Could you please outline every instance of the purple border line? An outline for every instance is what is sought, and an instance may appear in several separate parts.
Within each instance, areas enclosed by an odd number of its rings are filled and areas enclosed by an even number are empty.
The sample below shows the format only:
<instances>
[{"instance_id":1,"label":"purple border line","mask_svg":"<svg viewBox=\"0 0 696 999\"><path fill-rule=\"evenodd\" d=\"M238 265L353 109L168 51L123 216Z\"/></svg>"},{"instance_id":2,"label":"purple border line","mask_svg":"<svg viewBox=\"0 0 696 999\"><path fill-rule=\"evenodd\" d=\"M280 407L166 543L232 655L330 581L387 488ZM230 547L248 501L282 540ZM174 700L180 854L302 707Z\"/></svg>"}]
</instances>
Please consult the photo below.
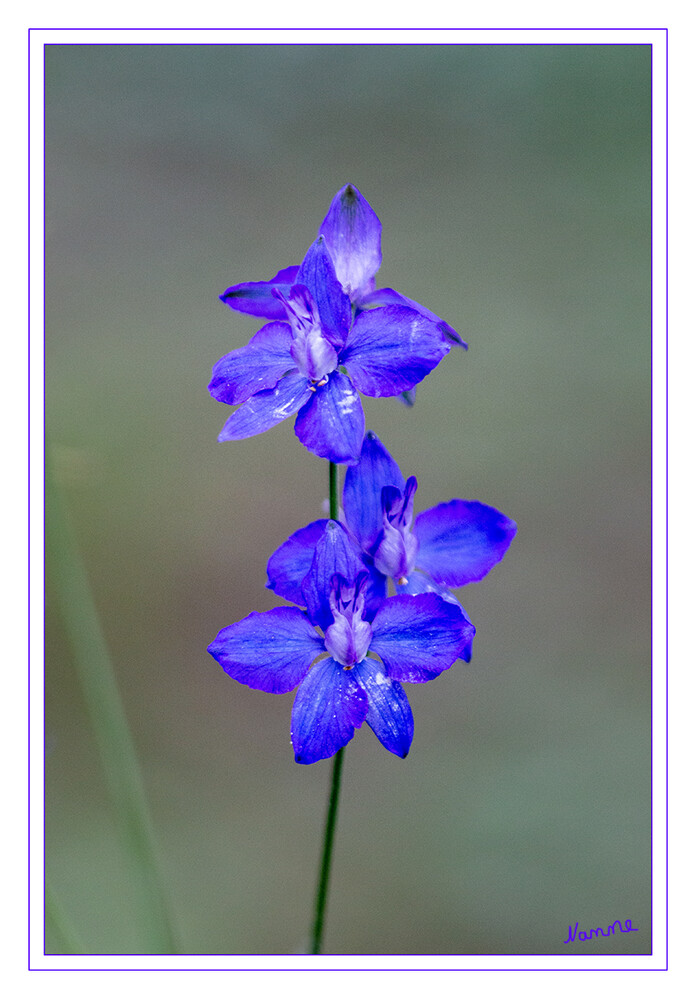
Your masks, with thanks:
<instances>
[{"instance_id":1,"label":"purple border line","mask_svg":"<svg viewBox=\"0 0 696 999\"><path fill-rule=\"evenodd\" d=\"M665 188L664 197L665 219L665 254L664 267L665 289L665 466L664 474L665 504L665 714L665 911L665 970L669 969L669 737L669 668L669 601L668 597L669 585L669 474L669 339L668 335L669 327L669 165L669 78L668 33L665 29L665 132L664 136L665 150ZM651 772L653 762L652 745L651 747ZM654 810L651 818L654 823Z\"/></svg>"},{"instance_id":2,"label":"purple border line","mask_svg":"<svg viewBox=\"0 0 696 999\"><path fill-rule=\"evenodd\" d=\"M28 848L27 945L27 967L31 971L31 898L32 876L30 843L32 826L31 817L31 778L32 766L31 743L31 649L32 602L31 597L32 587L31 564L32 547L31 526L32 499L31 452L31 334L32 322L31 303L32 279L31 256L31 108L31 33L29 30L27 40L27 491L27 691L27 818Z\"/></svg>"},{"instance_id":3,"label":"purple border line","mask_svg":"<svg viewBox=\"0 0 696 999\"><path fill-rule=\"evenodd\" d=\"M552 954L548 954L544 955L542 954L532 955L533 956L561 956L563 955ZM361 970L359 969L315 969L318 970ZM494 969L497 970L538 970L536 969ZM651 753L651 786L652 784L652 751ZM297 969L264 969L267 970L299 970ZM652 211L652 184L651 186L651 213ZM652 853L651 855L651 881L652 879ZM392 956L413 956L411 955L389 955ZM429 969L408 969L411 970L431 970ZM140 44L158 44L156 43L137 43ZM376 970L394 970L392 969L373 969ZM651 385L651 403L652 401L652 383ZM290 29L292 30L296 30L300 31L305 29ZM243 30L257 30L255 29L240 29ZM353 30L351 29L336 29L339 30ZM581 970L579 969L564 969L567 970ZM175 30L188 30L186 29L172 29ZM405 29L408 30L421 30L419 29ZM322 29L309 29L312 30L324 30ZM488 30L486 29L473 29L476 30ZM327 956L339 956L337 955L324 955ZM487 956L478 954L475 956ZM215 956L226 956L224 955L212 955ZM200 969L203 970L214 970L212 969ZM450 970L448 969L436 969L439 970ZM545 970L556 970L554 969L542 969ZM651 740L651 751L652 749L652 738ZM80 969L83 970L93 970L91 969ZM594 955L588 955L588 957L592 957ZM78 29L81 30L90 30L88 29ZM506 956L504 955L494 955L497 956ZM593 970L602 970L600 969L590 969ZM613 970L622 970L620 969L610 969ZM535 30L533 29L524 29L527 30ZM93 956L101 956L99 955L90 955ZM651 270L652 268L652 260L651 262ZM652 795L651 797L651 805L652 803ZM551 29L543 29L546 30L553 30ZM460 956L458 955L450 955L453 956ZM155 969L147 969L150 970L157 970ZM243 970L241 969L233 969L236 970ZM652 819L652 812L651 814L651 821ZM484 969L487 970L493 970L491 969ZM70 30L69 28L64 30ZM467 30L466 28L461 30ZM665 30L665 36L667 33ZM651 143L651 149L652 147L652 141ZM650 970L656 970L655 968ZM125 956L130 956L128 955L122 955ZM190 956L195 956L193 955L187 955ZM267 956L272 956L270 955L264 955ZM487 955L490 956L495 956L493 955ZM185 970L183 969L177 969L180 970ZM234 30L239 30L238 28ZM665 42L667 40L665 37ZM112 954L108 956L113 956ZM263 954L259 956L264 956ZM30 145L30 138L29 143ZM652 835L651 840L652 842Z\"/></svg>"},{"instance_id":4,"label":"purple border line","mask_svg":"<svg viewBox=\"0 0 696 999\"><path fill-rule=\"evenodd\" d=\"M669 132L668 111L669 100L668 81L668 29L663 27L651 28L540 28L401 28L386 28L372 27L367 29L355 28L256 28L252 27L236 28L144 28L127 29L117 28L35 28L27 29L27 49L28 82L27 87L28 122L31 121L31 51L32 33L41 32L122 32L126 31L145 32L165 32L169 34L182 32L206 34L215 31L228 33L270 31L303 33L309 31L320 31L333 32L348 31L357 33L386 31L413 32L444 32L449 31L466 33L475 32L559 32L566 33L574 31L585 32L630 32L641 33L656 32L664 34L665 54L665 165L668 169L668 136ZM425 967L421 968L409 967L358 968L354 967L297 967L277 968L261 967L257 964L243 967L190 967L142 967L126 968L119 966L94 968L57 966L34 968L31 964L31 863L28 864L28 883L29 887L28 910L28 930L27 953L29 971L85 971L89 972L118 971L152 972L171 971L191 971L195 972L210 971L271 971L280 972L327 971L331 972L356 971L370 972L419 971L428 973L437 972L468 971L505 971L509 972L532 971L558 971L562 972L587 971L605 972L614 971L622 972L631 971L667 971L669 966L668 956L669 946L668 880L669 858L668 846L666 846L665 857L665 899L666 903L665 924L665 967L637 968L626 967L596 968L576 967L514 968L510 967L474 968ZM31 298L31 185L30 182L27 199L28 237L28 415L27 449L28 455L27 480L29 492L28 501L28 553L31 553L31 485L32 481L31 468L31 333L32 321ZM665 497L667 501L668 494L669 442L668 381L668 369L669 349L667 332L669 327L668 286L668 178L666 174L665 187L665 360L666 365L665 378ZM654 954L654 895L653 872L653 834L654 824L653 751L654 747L653 716L654 700L651 696L651 866L651 950L637 954L617 955L600 954L572 955L581 960L585 957L588 959L645 957ZM31 654L31 561L29 558L28 587L28 620L29 624L28 643L28 705L29 709L28 740L28 787L27 810L31 840L31 687L30 676ZM651 45L651 90L653 78L653 45L650 41L641 43L630 41L623 42L597 42L593 41L573 42L519 42L487 43L492 46L524 45L530 47L537 45L559 46L566 45L590 46L603 45L635 45L640 44ZM665 746L665 829L668 830L668 760L669 748L667 735L668 727L668 669L669 639L666 627L665 642L665 721L666 725ZM486 43L448 41L438 42L406 43L381 41L369 42L332 42L334 41L303 43L314 45L352 45L357 47L362 44L381 45L393 47L400 44L419 44L428 46L447 45L486 44ZM493 957L497 958L514 957L546 957L563 958L563 954L559 952L528 954L489 954L477 952L468 954L435 954L426 956L439 958L454 957ZM95 41L97 42L72 43L78 45L103 45L112 44L122 46L164 46L172 44L166 41L130 42L111 43ZM258 957L287 956L283 954L192 954L172 955L176 957ZM102 957L129 956L166 958L171 955L141 954L110 954L60 955L67 957ZM654 128L651 127L651 183L650 198L651 222L654 226L653 156L654 146ZM652 323L653 297L654 247L651 237L651 346L653 342L653 328ZM665 539L666 545L665 568L667 574L669 554L668 548L669 530L667 509L665 527ZM31 181L31 129L28 128L27 144L28 160L28 176ZM243 45L263 45L304 44L291 42L242 42ZM236 43L232 42L196 42L182 43L188 45L230 45ZM652 350L651 351L651 418L653 409L654 397ZM668 619L668 577L666 573L665 586L665 600L666 622ZM44 325L44 419L44 445L45 441L45 322ZM419 956L412 954L390 954L388 955L374 955L392 958ZM654 479L651 460L651 514L653 507L653 493ZM45 304L45 240L43 254L44 296ZM348 955L326 954L321 956L327 958L365 955ZM651 659L651 679L654 675L654 664ZM44 168L43 187L45 201L45 170ZM46 953L44 940L44 956L59 956ZM651 621L654 628L654 613L651 613ZM43 49L54 43L45 42ZM45 105L44 107L44 137L45 135ZM45 898L45 869L44 871L44 900ZM654 451L651 442L651 457ZM653 536L651 515L651 536ZM44 805L45 803L45 782L44 784ZM44 448L44 468L45 466L45 446ZM651 112L654 107L651 101Z\"/></svg>"},{"instance_id":5,"label":"purple border line","mask_svg":"<svg viewBox=\"0 0 696 999\"><path fill-rule=\"evenodd\" d=\"M36 26L28 29L29 33L42 31L63 32L149 32L172 33L176 32L199 33L222 32L226 33L271 31L275 32L342 31L359 33L385 31L438 32L528 32L532 33L543 32L625 32L646 33L663 32L667 34L668 29L663 26L650 27L646 26L628 28L619 26L585 27L488 27L411 27L373 26L366 28L329 26L325 27L272 27L264 26L188 28L182 27L145 27L131 28L109 27L79 27L73 28ZM146 42L141 44L160 44L153 42ZM603 44L622 44L617 42ZM423 43L430 45L430 41ZM97 42L89 44L101 44Z\"/></svg>"}]
</instances>

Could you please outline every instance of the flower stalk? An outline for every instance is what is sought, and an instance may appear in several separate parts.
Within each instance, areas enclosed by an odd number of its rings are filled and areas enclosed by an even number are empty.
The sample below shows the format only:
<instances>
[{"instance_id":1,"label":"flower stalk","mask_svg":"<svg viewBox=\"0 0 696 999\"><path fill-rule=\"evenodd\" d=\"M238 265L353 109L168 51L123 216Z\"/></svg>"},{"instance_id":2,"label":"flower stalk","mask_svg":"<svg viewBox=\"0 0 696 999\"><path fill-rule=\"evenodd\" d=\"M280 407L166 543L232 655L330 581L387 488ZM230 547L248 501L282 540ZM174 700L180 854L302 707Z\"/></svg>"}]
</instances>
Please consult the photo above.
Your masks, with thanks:
<instances>
[{"instance_id":1,"label":"flower stalk","mask_svg":"<svg viewBox=\"0 0 696 999\"><path fill-rule=\"evenodd\" d=\"M314 917L311 934L310 954L321 954L325 913L327 899L335 829L340 791L343 759L345 747L341 747L333 758L332 775L326 817L324 836L314 910ZM329 515L332 520L338 520L338 465L329 461Z\"/></svg>"},{"instance_id":2,"label":"flower stalk","mask_svg":"<svg viewBox=\"0 0 696 999\"><path fill-rule=\"evenodd\" d=\"M457 498L414 515L415 475L407 479L374 433L367 431L360 397L399 397L412 405L415 388L455 345L467 349L461 337L435 313L390 288L377 289L375 276L381 262L381 222L357 189L348 184L336 194L318 233L299 266L284 267L269 281L246 282L227 289L221 298L231 309L269 319L246 346L230 351L214 365L209 390L214 399L234 408L219 436L220 441L242 440L265 432L293 416L296 436L310 452L329 462L329 517L312 521L286 539L267 561L268 588L290 604L259 613L222 628L207 650L231 678L251 688L281 695L298 688L291 714L291 741L297 763L307 765L334 757L309 950L321 954L345 745L365 723L387 751L403 759L409 752L414 732L413 715L402 683L426 683L451 668L459 658L469 662L475 629L452 589L480 580L504 557L517 525L491 506ZM339 520L338 465L347 465Z\"/></svg>"},{"instance_id":3,"label":"flower stalk","mask_svg":"<svg viewBox=\"0 0 696 999\"><path fill-rule=\"evenodd\" d=\"M327 811L324 838L316 896L312 930L310 954L320 954L322 946L325 913L327 900L335 830L341 781L343 759L345 751L344 746L335 755L333 759L332 776Z\"/></svg>"},{"instance_id":4,"label":"flower stalk","mask_svg":"<svg viewBox=\"0 0 696 999\"><path fill-rule=\"evenodd\" d=\"M315 904L315 910L311 941L310 954L321 954L325 914L328 891L335 830L341 781L343 759L345 751L344 746L335 755L333 759L332 776L327 811L324 839Z\"/></svg>"}]
</instances>

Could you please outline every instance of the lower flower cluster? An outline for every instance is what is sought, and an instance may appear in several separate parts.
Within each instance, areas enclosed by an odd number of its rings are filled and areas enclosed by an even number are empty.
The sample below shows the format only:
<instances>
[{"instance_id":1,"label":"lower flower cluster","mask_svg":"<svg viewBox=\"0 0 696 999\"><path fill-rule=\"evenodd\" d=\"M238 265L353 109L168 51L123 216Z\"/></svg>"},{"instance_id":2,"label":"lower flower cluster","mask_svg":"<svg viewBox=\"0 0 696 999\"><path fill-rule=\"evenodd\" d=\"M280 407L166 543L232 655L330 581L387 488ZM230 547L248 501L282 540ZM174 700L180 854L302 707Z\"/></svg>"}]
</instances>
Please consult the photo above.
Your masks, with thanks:
<instances>
[{"instance_id":1,"label":"lower flower cluster","mask_svg":"<svg viewBox=\"0 0 696 999\"><path fill-rule=\"evenodd\" d=\"M297 763L308 764L330 757L349 742L365 721L386 749L402 758L408 754L413 736L413 715L402 683L422 683L434 679L460 659L470 660L475 627L450 588L479 580L505 555L517 526L497 510L475 501L453 500L413 516L416 478L404 480L396 463L373 433L367 432L358 462L346 471L341 518L318 520L295 532L268 560L268 587L294 605L253 614L221 630L207 650L231 677L252 688L282 695L298 687L292 712L291 737Z\"/></svg>"}]
</instances>

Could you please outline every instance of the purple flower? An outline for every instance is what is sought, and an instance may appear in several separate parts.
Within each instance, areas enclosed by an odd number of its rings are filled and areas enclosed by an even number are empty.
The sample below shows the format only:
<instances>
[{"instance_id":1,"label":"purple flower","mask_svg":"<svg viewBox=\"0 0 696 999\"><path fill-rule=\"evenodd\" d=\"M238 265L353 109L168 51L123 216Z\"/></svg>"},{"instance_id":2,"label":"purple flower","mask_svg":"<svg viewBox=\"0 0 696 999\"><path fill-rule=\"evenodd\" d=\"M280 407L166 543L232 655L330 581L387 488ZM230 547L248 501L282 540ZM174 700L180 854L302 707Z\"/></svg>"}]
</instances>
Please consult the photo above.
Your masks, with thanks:
<instances>
[{"instance_id":1,"label":"purple flower","mask_svg":"<svg viewBox=\"0 0 696 999\"><path fill-rule=\"evenodd\" d=\"M316 540L309 570L297 588L306 611L296 607L281 607L262 613L253 613L237 623L222 629L208 650L230 676L252 688L282 695L298 686L292 712L291 735L297 763L309 764L331 756L352 739L355 730L366 721L384 747L401 758L407 756L413 736L413 716L401 682L420 683L433 679L455 662L462 648L470 641L472 630L457 608L433 593L377 599L371 591L370 576L342 525L328 520Z\"/></svg>"},{"instance_id":2,"label":"purple flower","mask_svg":"<svg viewBox=\"0 0 696 999\"><path fill-rule=\"evenodd\" d=\"M375 276L381 264L381 223L375 212L357 188L348 184L336 193L317 234L323 238L333 263L335 274L343 290L356 310L360 311L377 306L406 306L433 322L448 341L466 349L466 345L457 332L443 320L425 307L390 288L376 289ZM277 289L285 296L297 278L298 267L287 267L268 281L239 284L227 289L220 299L235 310L272 319L284 319L274 293Z\"/></svg>"},{"instance_id":3,"label":"purple flower","mask_svg":"<svg viewBox=\"0 0 696 999\"><path fill-rule=\"evenodd\" d=\"M268 323L252 339L249 344L226 355L214 366L209 391L216 400L239 407L228 419L218 439L222 441L241 439L259 434L296 413L295 433L310 452L334 462L351 463L359 459L364 431L364 415L358 392L374 397L395 396L415 387L439 362L451 347L437 324L415 309L396 304L357 313L356 317L349 298L339 282L323 236L319 237L308 251L296 275L291 268L279 273L283 280L274 284L269 293L274 303L269 315L278 316L281 306L285 320ZM249 310L251 304L267 301L263 296L255 298L246 285L246 296L235 300Z\"/></svg>"},{"instance_id":4,"label":"purple flower","mask_svg":"<svg viewBox=\"0 0 696 999\"><path fill-rule=\"evenodd\" d=\"M516 524L497 510L477 501L454 499L413 516L414 497L418 485L414 476L405 481L397 464L373 432L367 432L362 446L360 462L347 468L343 492L343 513L347 530L362 555L364 565L370 569L373 591L379 592L381 581L384 593L388 579L392 579L397 593L415 596L432 592L456 605L470 625L465 611L450 589L481 580L504 556L516 532ZM269 588L287 599L297 599L296 584L306 573L312 557L313 547L327 521L318 520L292 535L271 557L268 564ZM472 625L469 640L461 657L469 661L474 630Z\"/></svg>"}]
</instances>

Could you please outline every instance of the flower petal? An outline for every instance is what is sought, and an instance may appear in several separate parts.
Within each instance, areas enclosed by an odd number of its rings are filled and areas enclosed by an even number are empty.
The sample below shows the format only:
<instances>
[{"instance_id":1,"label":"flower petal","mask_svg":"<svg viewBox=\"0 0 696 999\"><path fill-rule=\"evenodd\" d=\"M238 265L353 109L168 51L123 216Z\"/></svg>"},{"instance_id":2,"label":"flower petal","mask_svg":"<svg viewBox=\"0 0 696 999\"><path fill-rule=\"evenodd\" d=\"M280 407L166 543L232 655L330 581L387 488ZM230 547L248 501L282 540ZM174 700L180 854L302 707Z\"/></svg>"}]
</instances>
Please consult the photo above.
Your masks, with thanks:
<instances>
[{"instance_id":1,"label":"flower petal","mask_svg":"<svg viewBox=\"0 0 696 999\"><path fill-rule=\"evenodd\" d=\"M312 452L322 458L338 463L354 463L359 458L364 431L364 415L360 397L344 374L337 371L330 373L326 385L319 384L299 413L295 425L295 433L303 444Z\"/></svg>"},{"instance_id":2,"label":"flower petal","mask_svg":"<svg viewBox=\"0 0 696 999\"><path fill-rule=\"evenodd\" d=\"M323 331L316 304L305 285L295 284L292 288L285 304L293 336L290 353L299 370L311 381L318 382L337 367L337 352Z\"/></svg>"},{"instance_id":3,"label":"flower petal","mask_svg":"<svg viewBox=\"0 0 696 999\"><path fill-rule=\"evenodd\" d=\"M352 671L344 668L331 657L317 662L299 687L293 707L291 725L291 737L297 763L309 764L332 756L353 738L354 729L362 725L368 710L367 696L352 675Z\"/></svg>"},{"instance_id":4,"label":"flower petal","mask_svg":"<svg viewBox=\"0 0 696 999\"><path fill-rule=\"evenodd\" d=\"M407 594L413 596L426 593L434 593L458 608L471 629L470 634L465 645L460 652L460 658L467 662L471 662L473 639L475 632L475 628L462 604L452 592L445 586L436 582L427 573L415 570L408 575L407 582L401 586L397 581L396 588L398 594Z\"/></svg>"},{"instance_id":5,"label":"flower petal","mask_svg":"<svg viewBox=\"0 0 696 999\"><path fill-rule=\"evenodd\" d=\"M435 324L412 309L398 306L389 306L358 313L339 358L359 391L371 397L394 396L412 388L424 378L450 350L449 344Z\"/></svg>"},{"instance_id":6,"label":"flower petal","mask_svg":"<svg viewBox=\"0 0 696 999\"><path fill-rule=\"evenodd\" d=\"M467 623L458 607L431 593L417 596L396 596L387 599L376 613L373 623L373 638L370 649L381 657L390 678L415 683L430 681L453 664L466 646L472 632L472 626Z\"/></svg>"},{"instance_id":7,"label":"flower petal","mask_svg":"<svg viewBox=\"0 0 696 999\"><path fill-rule=\"evenodd\" d=\"M292 266L281 270L270 281L262 282L249 282L230 287L223 294L219 296L222 301L236 311L268 318L282 320L286 318L285 310L282 304L273 294L273 289L277 288L283 293L288 292L295 279L299 266Z\"/></svg>"},{"instance_id":8,"label":"flower petal","mask_svg":"<svg viewBox=\"0 0 696 999\"><path fill-rule=\"evenodd\" d=\"M241 621L222 629L207 650L231 677L252 688L278 694L286 693L294 688L306 674L312 662L324 649L323 641L302 612L296 608L277 608L261 613L253 612Z\"/></svg>"},{"instance_id":9,"label":"flower petal","mask_svg":"<svg viewBox=\"0 0 696 999\"><path fill-rule=\"evenodd\" d=\"M383 486L381 501L383 513L383 525L370 552L376 568L387 576L398 579L406 576L414 568L418 549L418 540L411 530L413 515L413 498L418 485L415 476L410 476L406 482L403 493L394 486Z\"/></svg>"},{"instance_id":10,"label":"flower petal","mask_svg":"<svg viewBox=\"0 0 696 999\"><path fill-rule=\"evenodd\" d=\"M302 601L306 606L309 619L324 630L333 622L333 615L329 603L333 576L339 575L349 582L353 582L364 569L361 558L354 544L341 524L332 520L326 522L322 536L317 540L310 568L301 585Z\"/></svg>"},{"instance_id":11,"label":"flower petal","mask_svg":"<svg viewBox=\"0 0 696 999\"><path fill-rule=\"evenodd\" d=\"M412 712L405 692L399 682L387 676L382 663L367 657L353 668L353 675L367 695L368 701L367 723L385 748L396 755L405 758L412 742L414 725Z\"/></svg>"},{"instance_id":12,"label":"flower petal","mask_svg":"<svg viewBox=\"0 0 696 999\"><path fill-rule=\"evenodd\" d=\"M269 581L267 587L283 598L300 605L304 605L304 598L301 587L302 582L309 572L319 538L323 536L328 520L322 519L313 522L292 534L273 554L268 561L267 572Z\"/></svg>"},{"instance_id":13,"label":"flower petal","mask_svg":"<svg viewBox=\"0 0 696 999\"><path fill-rule=\"evenodd\" d=\"M460 586L482 579L504 556L516 532L516 524L497 510L480 502L454 499L421 513L416 517L414 529L420 544L417 567L426 570L436 580L450 586Z\"/></svg>"},{"instance_id":14,"label":"flower petal","mask_svg":"<svg viewBox=\"0 0 696 999\"><path fill-rule=\"evenodd\" d=\"M305 286L316 304L321 322L323 333L337 350L345 341L352 317L352 310L350 300L336 276L333 262L324 239L321 235L309 248L298 271L296 283Z\"/></svg>"},{"instance_id":15,"label":"flower petal","mask_svg":"<svg viewBox=\"0 0 696 999\"><path fill-rule=\"evenodd\" d=\"M232 405L242 403L258 392L274 387L284 374L296 366L289 352L292 344L292 334L288 323L275 322L268 324L258 331L247 346L232 351L219 360L213 368L209 391L216 400Z\"/></svg>"},{"instance_id":16,"label":"flower petal","mask_svg":"<svg viewBox=\"0 0 696 999\"><path fill-rule=\"evenodd\" d=\"M430 310L411 299L389 288L374 290L360 301L360 308L366 308L374 306L395 305L401 305L408 306L434 322L449 341L466 350L467 345L460 336L451 326Z\"/></svg>"},{"instance_id":17,"label":"flower petal","mask_svg":"<svg viewBox=\"0 0 696 999\"><path fill-rule=\"evenodd\" d=\"M335 196L318 232L324 237L335 266L336 276L352 300L357 301L374 287L374 277L381 264L381 224L376 214L357 188L347 184Z\"/></svg>"},{"instance_id":18,"label":"flower petal","mask_svg":"<svg viewBox=\"0 0 696 999\"><path fill-rule=\"evenodd\" d=\"M264 432L298 411L312 394L306 378L297 373L281 378L275 388L259 392L250 398L229 417L218 437L218 441L237 440L247 438Z\"/></svg>"},{"instance_id":19,"label":"flower petal","mask_svg":"<svg viewBox=\"0 0 696 999\"><path fill-rule=\"evenodd\" d=\"M359 463L347 467L343 492L343 506L347 525L364 551L369 551L383 526L381 496L383 486L392 486L403 492L405 481L396 463L379 439L372 431L368 431L363 440Z\"/></svg>"}]
</instances>

